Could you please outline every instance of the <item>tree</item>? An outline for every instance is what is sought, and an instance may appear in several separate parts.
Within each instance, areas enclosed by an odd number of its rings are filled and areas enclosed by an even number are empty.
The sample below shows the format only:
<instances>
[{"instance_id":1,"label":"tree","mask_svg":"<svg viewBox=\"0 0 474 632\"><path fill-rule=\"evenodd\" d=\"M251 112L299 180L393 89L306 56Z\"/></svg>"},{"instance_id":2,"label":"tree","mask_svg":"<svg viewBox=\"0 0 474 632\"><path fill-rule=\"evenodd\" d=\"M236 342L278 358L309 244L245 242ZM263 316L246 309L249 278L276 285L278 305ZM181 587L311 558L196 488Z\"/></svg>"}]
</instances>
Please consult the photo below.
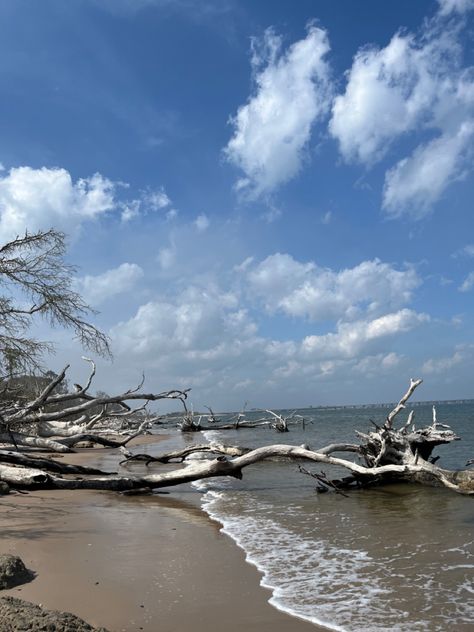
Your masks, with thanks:
<instances>
[{"instance_id":1,"label":"tree","mask_svg":"<svg viewBox=\"0 0 474 632\"><path fill-rule=\"evenodd\" d=\"M52 343L35 339L29 333L35 318L39 316L47 320L52 327L61 326L72 330L82 346L101 355L110 355L109 339L86 319L95 313L73 288L73 276L76 269L65 262L65 235L55 228L18 237L0 248L0 283L1 287L0 302L0 367L4 377L41 368L41 361L44 353L53 351Z\"/></svg>"}]
</instances>

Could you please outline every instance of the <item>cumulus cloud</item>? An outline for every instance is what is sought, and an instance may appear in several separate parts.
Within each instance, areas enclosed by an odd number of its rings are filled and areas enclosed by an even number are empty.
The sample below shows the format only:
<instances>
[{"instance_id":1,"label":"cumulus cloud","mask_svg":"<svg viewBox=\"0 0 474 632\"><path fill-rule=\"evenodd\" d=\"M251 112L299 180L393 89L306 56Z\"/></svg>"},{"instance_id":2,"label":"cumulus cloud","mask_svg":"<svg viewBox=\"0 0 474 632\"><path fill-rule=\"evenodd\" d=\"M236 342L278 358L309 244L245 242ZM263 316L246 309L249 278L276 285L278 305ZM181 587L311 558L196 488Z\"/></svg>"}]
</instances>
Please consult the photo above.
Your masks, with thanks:
<instances>
[{"instance_id":1,"label":"cumulus cloud","mask_svg":"<svg viewBox=\"0 0 474 632\"><path fill-rule=\"evenodd\" d=\"M422 372L426 374L441 374L449 371L458 365L462 364L470 360L472 363L473 357L474 345L470 344L457 345L451 356L447 356L435 358L431 358L425 361L422 367Z\"/></svg>"},{"instance_id":2,"label":"cumulus cloud","mask_svg":"<svg viewBox=\"0 0 474 632\"><path fill-rule=\"evenodd\" d=\"M151 212L166 211L165 216L167 220L173 219L178 213L176 209L170 208L172 203L163 186L155 190L150 189L142 190L140 196L132 200L119 203L122 209L121 218L123 222L128 222L142 215L145 215Z\"/></svg>"},{"instance_id":3,"label":"cumulus cloud","mask_svg":"<svg viewBox=\"0 0 474 632\"><path fill-rule=\"evenodd\" d=\"M163 210L171 205L171 201L163 187L159 189L155 190L148 190L143 193L142 197L142 201L148 209L155 211Z\"/></svg>"},{"instance_id":4,"label":"cumulus cloud","mask_svg":"<svg viewBox=\"0 0 474 632\"><path fill-rule=\"evenodd\" d=\"M339 323L336 332L322 335L312 335L305 338L302 343L302 352L307 355L316 356L320 358L353 358L382 338L406 332L430 320L428 315L405 308L396 312L390 313L372 320L362 320L350 323Z\"/></svg>"},{"instance_id":5,"label":"cumulus cloud","mask_svg":"<svg viewBox=\"0 0 474 632\"><path fill-rule=\"evenodd\" d=\"M276 254L262 261L247 257L239 264L210 278L194 275L184 289L181 282L169 285L166 291L149 297L130 318L115 325L110 332L117 364L125 363L140 367L164 388L176 386L192 387L194 396L228 407L241 405L241 397L253 399L256 405L286 401L292 389L300 393L301 383L308 384L308 394L318 380L335 384L361 374L372 375L378 371L386 375L396 371L404 352L403 337L416 328L429 323L429 316L406 307L420 281L413 269L395 267L377 260L365 262L346 270L333 270L319 267L313 262L301 262L287 255ZM283 315L288 327L279 339L268 333L267 324L272 315L259 313L259 304ZM159 262L163 272L176 265L174 247L171 243L159 252ZM319 321L317 327L308 322L304 324L305 335L294 335L294 324L289 320L301 319ZM314 293L303 299L304 288L311 288Z\"/></svg>"},{"instance_id":6,"label":"cumulus cloud","mask_svg":"<svg viewBox=\"0 0 474 632\"><path fill-rule=\"evenodd\" d=\"M140 215L140 209L141 203L139 199L128 202L124 203L122 207L121 217L122 223L126 223L136 218Z\"/></svg>"},{"instance_id":7,"label":"cumulus cloud","mask_svg":"<svg viewBox=\"0 0 474 632\"><path fill-rule=\"evenodd\" d=\"M472 141L474 134L474 120L465 123L453 134L445 134L424 145L417 147L411 156L403 159L386 173L383 197L383 205L389 216L397 217L408 212L414 220L425 216L450 184L464 175L464 167L468 154L472 152Z\"/></svg>"},{"instance_id":8,"label":"cumulus cloud","mask_svg":"<svg viewBox=\"0 0 474 632\"><path fill-rule=\"evenodd\" d=\"M239 308L237 298L232 294L206 291L196 287L190 287L184 292L174 297L159 301L151 301L141 306L130 320L118 324L111 331L117 351L163 360L163 356L177 354L182 362L199 360L222 359L228 354L232 355L231 346L253 336L255 332L255 326L249 318L245 310Z\"/></svg>"},{"instance_id":9,"label":"cumulus cloud","mask_svg":"<svg viewBox=\"0 0 474 632\"><path fill-rule=\"evenodd\" d=\"M332 135L338 140L341 153L346 160L370 164L379 159L386 153L390 143L398 136L428 122L433 116L433 109L438 101L445 94L447 74L458 62L459 46L453 33L446 31L418 41L413 34L396 34L385 48L364 48L356 54L352 67L348 73L345 93L335 97L329 129Z\"/></svg>"},{"instance_id":10,"label":"cumulus cloud","mask_svg":"<svg viewBox=\"0 0 474 632\"><path fill-rule=\"evenodd\" d=\"M99 174L73 182L71 175L66 169L45 167L38 169L24 166L17 168L13 168L5 175L0 176L0 241L6 241L24 233L26 229L31 232L41 229L48 229L53 226L69 233L76 233L83 223L97 218L114 209L115 205L114 195L115 191L115 184Z\"/></svg>"},{"instance_id":11,"label":"cumulus cloud","mask_svg":"<svg viewBox=\"0 0 474 632\"><path fill-rule=\"evenodd\" d=\"M295 260L291 255L278 253L268 257L263 261L247 270L247 279L250 290L263 301L268 311L280 311L291 316L306 317L312 320L341 319L354 319L364 312L374 315L388 309L401 306L409 301L414 290L420 285L421 281L413 268L398 270L379 260L365 261L353 268L337 271L319 267L313 262L302 263Z\"/></svg>"},{"instance_id":12,"label":"cumulus cloud","mask_svg":"<svg viewBox=\"0 0 474 632\"><path fill-rule=\"evenodd\" d=\"M399 365L402 359L400 355L394 352L390 352L386 354L382 353L374 355L370 355L363 358L354 365L353 370L358 373L362 374L365 377L371 377L379 375L380 371L390 371Z\"/></svg>"},{"instance_id":13,"label":"cumulus cloud","mask_svg":"<svg viewBox=\"0 0 474 632\"><path fill-rule=\"evenodd\" d=\"M401 359L399 354L386 350L387 340L403 334L429 321L429 317L409 309L403 309L375 318L368 318L349 323L340 321L332 332L322 335L311 335L299 340L280 341L262 336L238 294L191 286L183 292L141 305L132 318L116 325L111 331L116 359L124 358L162 376L168 382L197 388L229 403L230 392L236 391L239 398L245 385L245 395L260 397L262 392L276 392L283 387L286 393L291 387L292 380L317 380L359 372L371 373L376 369L386 372L393 370Z\"/></svg>"},{"instance_id":14,"label":"cumulus cloud","mask_svg":"<svg viewBox=\"0 0 474 632\"><path fill-rule=\"evenodd\" d=\"M460 22L448 22L443 16L468 4L454 0L443 2L440 14L426 23L418 36L412 33L396 33L385 48L365 47L358 52L348 73L346 90L334 100L329 128L332 135L338 141L341 154L346 161L372 165L385 155L394 141L410 132L424 131L432 135L432 139L417 146L411 156L403 158L386 173L383 207L390 216L398 217L405 213L417 219L427 214L450 184L461 177L471 168L472 158L471 146L474 126L474 86L472 68L464 68L459 35Z\"/></svg>"},{"instance_id":15,"label":"cumulus cloud","mask_svg":"<svg viewBox=\"0 0 474 632\"><path fill-rule=\"evenodd\" d=\"M141 267L133 263L123 263L116 268L112 269L98 275L87 275L78 279L76 283L79 291L90 304L97 305L107 300L112 297L132 289L138 280L143 277L143 271Z\"/></svg>"},{"instance_id":16,"label":"cumulus cloud","mask_svg":"<svg viewBox=\"0 0 474 632\"><path fill-rule=\"evenodd\" d=\"M234 134L224 151L228 160L244 172L244 177L238 181L236 188L254 197L269 193L295 176L301 166L314 123L326 113L330 102L330 86L328 65L324 58L330 49L326 31L311 25L305 38L294 43L286 51L282 51L282 38L271 29L266 30L263 41L254 39L252 63L255 87L254 93L246 104L240 107L232 122Z\"/></svg>"}]
</instances>

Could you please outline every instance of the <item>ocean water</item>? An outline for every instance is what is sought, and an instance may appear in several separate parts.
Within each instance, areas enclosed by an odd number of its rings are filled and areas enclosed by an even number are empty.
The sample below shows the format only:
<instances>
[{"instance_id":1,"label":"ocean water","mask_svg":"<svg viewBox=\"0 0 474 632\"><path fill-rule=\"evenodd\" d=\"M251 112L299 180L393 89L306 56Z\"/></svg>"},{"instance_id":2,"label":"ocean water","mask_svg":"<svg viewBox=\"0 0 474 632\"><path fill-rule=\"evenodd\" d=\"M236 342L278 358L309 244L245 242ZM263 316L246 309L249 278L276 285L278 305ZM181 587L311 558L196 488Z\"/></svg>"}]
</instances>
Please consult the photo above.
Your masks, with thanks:
<instances>
[{"instance_id":1,"label":"ocean water","mask_svg":"<svg viewBox=\"0 0 474 632\"><path fill-rule=\"evenodd\" d=\"M332 630L351 632L474 630L474 499L441 489L399 484L368 490L350 491L348 498L333 493L316 494L314 480L300 473L295 463L278 461L257 464L243 470L243 480L217 479L196 483L194 487L201 492L202 507L245 552L248 562L255 565L263 574L262 584L272 590L271 603L279 609ZM386 408L371 407L362 409L310 409L297 411L306 418L306 428L292 427L289 433L281 434L268 429L243 429L236 431L210 431L204 433L207 440L254 447L272 443L309 444L314 450L334 441L355 441L355 429L366 431L370 425L369 419L384 421ZM449 424L462 440L435 450L441 457L437 464L447 468L462 468L467 460L474 457L474 403L437 405L438 421ZM421 426L431 421L431 406L420 405L415 408L415 423ZM335 475L341 474L326 466L311 463L307 469ZM198 433L181 437L184 442L202 442L202 437Z\"/></svg>"}]
</instances>

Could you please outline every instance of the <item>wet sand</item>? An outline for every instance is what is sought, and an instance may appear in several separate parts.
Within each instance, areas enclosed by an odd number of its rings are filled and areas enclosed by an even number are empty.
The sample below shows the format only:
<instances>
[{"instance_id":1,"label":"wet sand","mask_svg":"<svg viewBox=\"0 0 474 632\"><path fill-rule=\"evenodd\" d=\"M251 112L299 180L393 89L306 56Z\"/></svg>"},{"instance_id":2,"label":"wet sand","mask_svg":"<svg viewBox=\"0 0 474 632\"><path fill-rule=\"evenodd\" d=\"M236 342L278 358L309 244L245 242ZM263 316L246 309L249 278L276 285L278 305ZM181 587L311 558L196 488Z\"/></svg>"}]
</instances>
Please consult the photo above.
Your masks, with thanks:
<instances>
[{"instance_id":1,"label":"wet sand","mask_svg":"<svg viewBox=\"0 0 474 632\"><path fill-rule=\"evenodd\" d=\"M31 583L2 593L20 597L47 607L72 612L96 626L104 626L112 632L179 632L190 629L209 632L223 627L230 632L245 629L256 632L315 632L318 627L275 610L268 602L271 592L259 586L261 577L257 569L245 562L244 554L198 506L196 493L185 489L164 495L126 497L109 492L76 491L72 492L48 491L2 497L0 503L1 552L20 555L27 566L39 574ZM101 467L110 467L116 457L102 450ZM73 455L72 462L91 462L91 456Z\"/></svg>"}]
</instances>

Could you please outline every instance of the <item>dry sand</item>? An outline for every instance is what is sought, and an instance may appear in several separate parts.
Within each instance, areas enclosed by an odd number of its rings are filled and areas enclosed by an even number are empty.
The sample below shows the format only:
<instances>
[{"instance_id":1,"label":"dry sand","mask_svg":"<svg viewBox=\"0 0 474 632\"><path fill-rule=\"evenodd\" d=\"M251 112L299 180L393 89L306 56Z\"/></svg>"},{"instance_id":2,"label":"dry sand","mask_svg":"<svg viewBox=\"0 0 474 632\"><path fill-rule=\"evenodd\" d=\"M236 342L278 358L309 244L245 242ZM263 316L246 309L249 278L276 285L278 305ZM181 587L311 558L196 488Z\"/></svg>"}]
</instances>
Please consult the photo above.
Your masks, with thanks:
<instances>
[{"instance_id":1,"label":"dry sand","mask_svg":"<svg viewBox=\"0 0 474 632\"><path fill-rule=\"evenodd\" d=\"M182 632L187 630L212 632L223 628L230 632L244 629L256 632L315 632L318 627L277 611L267 603L271 593L259 585L261 577L256 569L245 562L244 554L196 504L196 493L183 491L164 495L126 497L109 492L72 491L41 491L25 495L13 495L0 498L0 527L2 535L0 552L20 555L27 566L39 574L30 584L3 592L52 608L72 612L95 626L104 626L112 632ZM99 462L110 466L113 456ZM74 461L84 460L82 456L75 455ZM100 451L107 458L109 451Z\"/></svg>"}]
</instances>

